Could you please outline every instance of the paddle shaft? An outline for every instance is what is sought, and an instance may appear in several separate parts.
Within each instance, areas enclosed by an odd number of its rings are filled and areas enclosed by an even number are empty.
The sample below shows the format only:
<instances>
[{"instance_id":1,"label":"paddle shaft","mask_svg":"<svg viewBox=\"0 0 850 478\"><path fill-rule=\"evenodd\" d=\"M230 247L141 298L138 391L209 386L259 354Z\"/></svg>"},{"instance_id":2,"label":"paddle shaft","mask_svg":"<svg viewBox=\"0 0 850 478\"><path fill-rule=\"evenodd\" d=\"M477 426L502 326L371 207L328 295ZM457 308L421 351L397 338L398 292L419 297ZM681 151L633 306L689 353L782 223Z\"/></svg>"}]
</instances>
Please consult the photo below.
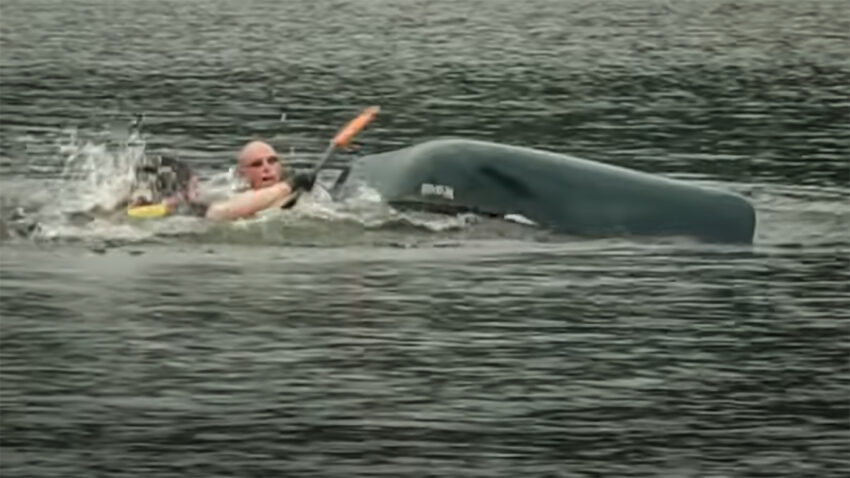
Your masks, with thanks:
<instances>
[{"instance_id":1,"label":"paddle shaft","mask_svg":"<svg viewBox=\"0 0 850 478\"><path fill-rule=\"evenodd\" d=\"M315 176L326 164L338 149L345 146L367 125L372 121L379 111L379 107L372 106L365 109L362 113L352 120L341 129L332 140L320 159L311 170L311 174ZM280 208L284 209L291 208L297 201L302 191L298 190L293 192Z\"/></svg>"},{"instance_id":2,"label":"paddle shaft","mask_svg":"<svg viewBox=\"0 0 850 478\"><path fill-rule=\"evenodd\" d=\"M333 155L338 147L332 141L331 143L323 154L319 161L315 164L310 173L315 176L320 171ZM294 206L303 191L300 189L294 191L288 196L286 200L280 207L282 209L288 209Z\"/></svg>"},{"instance_id":3,"label":"paddle shaft","mask_svg":"<svg viewBox=\"0 0 850 478\"><path fill-rule=\"evenodd\" d=\"M311 171L311 174L315 175L321 170L330 159L337 150L337 145L332 142L327 148L320 159L313 167Z\"/></svg>"}]
</instances>

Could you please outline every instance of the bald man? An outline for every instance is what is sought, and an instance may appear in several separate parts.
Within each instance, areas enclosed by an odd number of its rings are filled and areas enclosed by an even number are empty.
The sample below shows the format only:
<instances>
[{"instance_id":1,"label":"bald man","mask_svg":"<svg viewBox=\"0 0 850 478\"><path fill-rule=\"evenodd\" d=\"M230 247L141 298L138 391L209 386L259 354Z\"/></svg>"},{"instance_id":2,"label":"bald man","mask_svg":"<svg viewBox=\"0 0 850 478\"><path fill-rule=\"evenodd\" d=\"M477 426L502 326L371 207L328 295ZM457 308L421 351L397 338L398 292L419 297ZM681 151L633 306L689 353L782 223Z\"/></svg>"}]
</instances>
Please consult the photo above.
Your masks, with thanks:
<instances>
[{"instance_id":1,"label":"bald man","mask_svg":"<svg viewBox=\"0 0 850 478\"><path fill-rule=\"evenodd\" d=\"M252 141L244 145L237 158L239 174L249 183L251 190L240 193L226 200L211 204L205 213L207 218L218 220L231 220L249 217L260 211L270 208L282 206L293 192L302 189L310 189L315 181L315 174L304 173L293 176L289 182L281 182L281 164L276 152L270 145L262 141Z\"/></svg>"}]
</instances>

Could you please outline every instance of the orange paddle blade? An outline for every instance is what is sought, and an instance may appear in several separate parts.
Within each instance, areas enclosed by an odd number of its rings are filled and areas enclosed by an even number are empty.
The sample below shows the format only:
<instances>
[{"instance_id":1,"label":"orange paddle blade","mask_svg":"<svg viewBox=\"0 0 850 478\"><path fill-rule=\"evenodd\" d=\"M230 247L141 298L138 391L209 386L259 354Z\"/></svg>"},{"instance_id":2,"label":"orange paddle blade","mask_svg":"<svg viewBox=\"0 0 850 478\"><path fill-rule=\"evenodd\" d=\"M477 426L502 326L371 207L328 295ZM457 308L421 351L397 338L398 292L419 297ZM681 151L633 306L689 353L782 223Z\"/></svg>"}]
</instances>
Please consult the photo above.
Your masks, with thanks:
<instances>
[{"instance_id":1,"label":"orange paddle blade","mask_svg":"<svg viewBox=\"0 0 850 478\"><path fill-rule=\"evenodd\" d=\"M375 106L372 106L367 108L359 115L348 123L344 128L339 131L332 141L332 144L336 147L343 147L370 122L372 121L379 111L379 107Z\"/></svg>"}]
</instances>

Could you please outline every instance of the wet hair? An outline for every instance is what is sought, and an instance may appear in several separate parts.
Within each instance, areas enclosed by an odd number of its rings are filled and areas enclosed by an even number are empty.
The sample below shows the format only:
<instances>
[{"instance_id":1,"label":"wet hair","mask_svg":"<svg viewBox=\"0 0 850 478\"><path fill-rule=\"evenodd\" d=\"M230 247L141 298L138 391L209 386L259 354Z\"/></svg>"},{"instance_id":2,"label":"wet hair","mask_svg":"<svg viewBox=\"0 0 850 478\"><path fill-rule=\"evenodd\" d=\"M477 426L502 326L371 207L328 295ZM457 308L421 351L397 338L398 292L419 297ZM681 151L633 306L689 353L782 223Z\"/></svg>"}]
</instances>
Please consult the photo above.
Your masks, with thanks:
<instances>
[{"instance_id":1,"label":"wet hair","mask_svg":"<svg viewBox=\"0 0 850 478\"><path fill-rule=\"evenodd\" d=\"M170 196L183 193L188 190L193 174L190 168L184 163L172 157L162 156L146 157L136 166L131 190L130 202L135 204L156 203Z\"/></svg>"}]
</instances>

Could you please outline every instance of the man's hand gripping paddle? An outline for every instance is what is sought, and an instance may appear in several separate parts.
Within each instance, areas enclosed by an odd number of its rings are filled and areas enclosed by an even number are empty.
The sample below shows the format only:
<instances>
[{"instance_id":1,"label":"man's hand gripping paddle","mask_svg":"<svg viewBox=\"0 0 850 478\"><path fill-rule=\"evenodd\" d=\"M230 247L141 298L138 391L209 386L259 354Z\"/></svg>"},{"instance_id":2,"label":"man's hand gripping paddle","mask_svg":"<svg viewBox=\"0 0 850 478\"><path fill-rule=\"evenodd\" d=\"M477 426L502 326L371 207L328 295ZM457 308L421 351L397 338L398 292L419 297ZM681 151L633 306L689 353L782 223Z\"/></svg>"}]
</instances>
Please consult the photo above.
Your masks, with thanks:
<instances>
[{"instance_id":1,"label":"man's hand gripping paddle","mask_svg":"<svg viewBox=\"0 0 850 478\"><path fill-rule=\"evenodd\" d=\"M323 155L310 172L313 181L318 173L325 165L337 150L348 145L352 139L370 123L380 110L378 106L371 106L367 108L342 128L331 141ZM297 201L301 193L305 189L297 189L290 195L281 207L283 209L291 208ZM312 190L312 182L306 190Z\"/></svg>"}]
</instances>

